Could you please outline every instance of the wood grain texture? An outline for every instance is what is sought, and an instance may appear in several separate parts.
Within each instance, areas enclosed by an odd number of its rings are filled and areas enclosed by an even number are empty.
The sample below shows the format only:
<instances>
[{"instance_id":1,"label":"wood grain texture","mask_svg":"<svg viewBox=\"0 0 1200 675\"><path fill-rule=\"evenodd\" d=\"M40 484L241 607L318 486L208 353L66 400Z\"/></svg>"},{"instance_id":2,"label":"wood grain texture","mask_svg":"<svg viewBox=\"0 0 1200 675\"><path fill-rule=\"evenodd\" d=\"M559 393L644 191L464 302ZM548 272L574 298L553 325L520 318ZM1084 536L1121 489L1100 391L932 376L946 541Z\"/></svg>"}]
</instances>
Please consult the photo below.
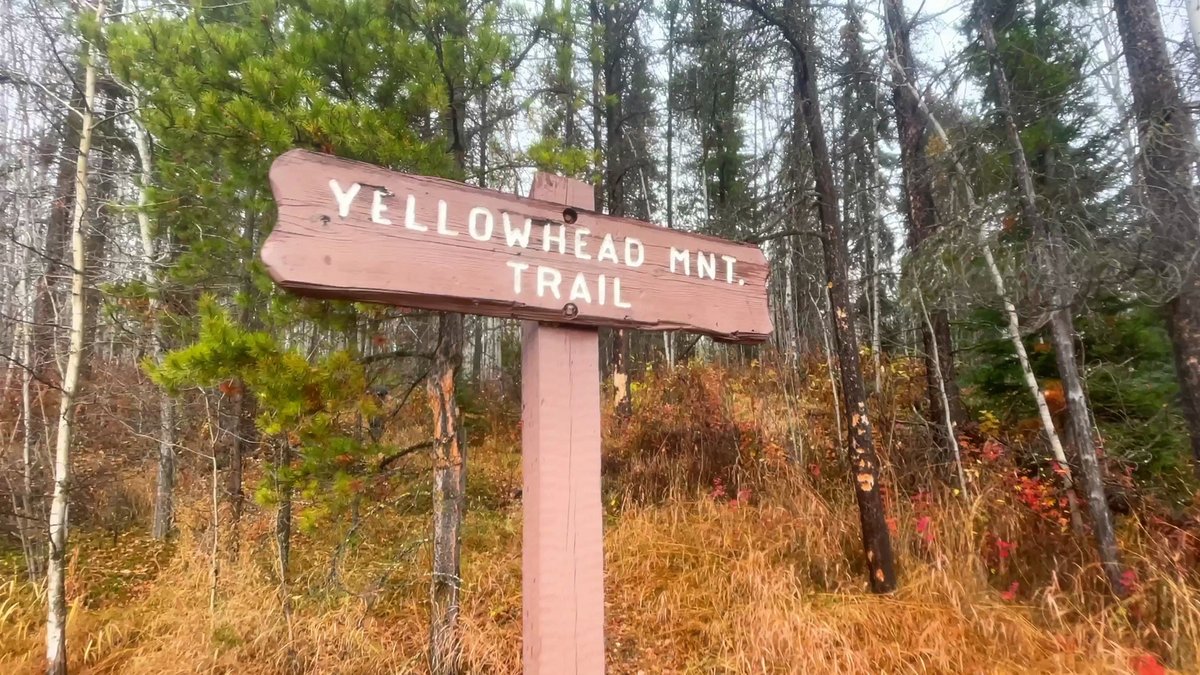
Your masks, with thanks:
<instances>
[{"instance_id":1,"label":"wood grain texture","mask_svg":"<svg viewBox=\"0 0 1200 675\"><path fill-rule=\"evenodd\" d=\"M635 220L605 216L576 206L569 214L562 204L514 196L440 179L408 175L309 151L292 150L276 159L269 175L279 211L278 224L263 245L261 256L272 278L283 287L303 295L591 326L603 325L652 330L686 329L734 342L763 342L772 330L767 301L768 267L763 253L755 246L664 228ZM543 297L535 292L538 266L552 268L562 275L558 298L547 285ZM523 229L527 217L531 222L527 247L508 244L501 214L506 214L514 229ZM645 260L638 266L626 265L624 242L631 237L641 242ZM591 302L568 296L577 274L584 273ZM611 235L619 262L598 259L606 235ZM689 275L678 258L675 273L670 268L672 248L689 251ZM715 273L699 279L697 253L716 263ZM343 216L331 180L336 180L343 197L359 185ZM485 211L493 220L491 236L481 242L470 235L470 221L475 220L477 235L487 233ZM522 292L517 293L511 263L524 264ZM546 251L545 233L564 233L566 253L560 252L553 236ZM408 197L413 197L413 224L428 231L407 227ZM599 304L599 275L606 275L606 303ZM439 201L446 203L443 233L438 234ZM620 279L622 307L615 304L613 278ZM575 242L584 241L583 258L575 254ZM581 183L569 197L579 197L587 186ZM730 267L721 256L737 259Z\"/></svg>"},{"instance_id":2,"label":"wood grain texture","mask_svg":"<svg viewBox=\"0 0 1200 675\"><path fill-rule=\"evenodd\" d=\"M523 665L526 675L601 675L605 669L601 479L601 436L598 329L557 326L525 321L522 327L522 395L523 513L522 583L523 603ZM579 207L593 205L593 190L582 182L539 173L533 193L545 199L561 199Z\"/></svg>"}]
</instances>

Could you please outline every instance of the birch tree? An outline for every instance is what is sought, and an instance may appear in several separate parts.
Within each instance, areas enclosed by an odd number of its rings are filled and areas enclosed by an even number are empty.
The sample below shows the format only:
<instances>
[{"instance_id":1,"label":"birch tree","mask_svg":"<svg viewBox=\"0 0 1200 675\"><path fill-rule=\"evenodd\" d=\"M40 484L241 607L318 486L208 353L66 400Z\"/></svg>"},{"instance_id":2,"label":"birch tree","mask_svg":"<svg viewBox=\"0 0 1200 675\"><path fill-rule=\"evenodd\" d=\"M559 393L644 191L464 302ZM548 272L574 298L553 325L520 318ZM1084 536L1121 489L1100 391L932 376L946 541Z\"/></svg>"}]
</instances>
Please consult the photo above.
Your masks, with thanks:
<instances>
[{"instance_id":1,"label":"birch tree","mask_svg":"<svg viewBox=\"0 0 1200 675\"><path fill-rule=\"evenodd\" d=\"M1065 243L1061 225L1045 218L1038 203L1031 170L1015 119L1008 76L999 57L992 16L987 9L979 13L979 28L988 59L992 82L997 94L1017 185L1021 216L1045 245L1045 266L1050 298L1050 325L1057 365L1066 395L1070 436L1080 459L1094 535L1104 571L1114 591L1123 596L1126 592L1120 564L1111 513L1108 506L1092 426L1092 416L1076 354L1075 343L1076 335L1071 310L1068 281L1065 277Z\"/></svg>"},{"instance_id":2,"label":"birch tree","mask_svg":"<svg viewBox=\"0 0 1200 675\"><path fill-rule=\"evenodd\" d=\"M76 112L80 119L80 133L77 151L70 233L71 267L70 324L68 358L63 378L56 437L52 497L49 521L49 541L47 593L48 614L46 640L47 671L53 675L65 675L67 671L67 603L65 582L69 516L68 511L71 486L71 451L77 390L79 384L84 350L85 291L86 274L84 222L88 215L88 161L94 124L92 113L96 95L96 64L97 52L94 37L86 40L83 58L83 106ZM94 10L92 29L98 34L103 22L104 2L99 0Z\"/></svg>"}]
</instances>

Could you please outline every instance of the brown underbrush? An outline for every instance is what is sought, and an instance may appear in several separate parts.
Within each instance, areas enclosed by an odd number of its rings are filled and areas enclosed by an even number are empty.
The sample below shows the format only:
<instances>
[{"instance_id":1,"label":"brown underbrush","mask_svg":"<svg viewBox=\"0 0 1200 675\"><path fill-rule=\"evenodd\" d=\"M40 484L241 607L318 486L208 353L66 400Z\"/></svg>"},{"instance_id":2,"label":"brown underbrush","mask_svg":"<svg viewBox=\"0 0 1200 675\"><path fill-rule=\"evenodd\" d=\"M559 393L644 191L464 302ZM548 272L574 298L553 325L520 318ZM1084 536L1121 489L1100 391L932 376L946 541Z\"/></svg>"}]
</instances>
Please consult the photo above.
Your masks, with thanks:
<instances>
[{"instance_id":1,"label":"brown underbrush","mask_svg":"<svg viewBox=\"0 0 1200 675\"><path fill-rule=\"evenodd\" d=\"M644 375L634 389L634 417L617 421L606 412L605 489L606 618L609 673L1153 673L1200 671L1200 587L1193 510L1162 510L1147 496L1118 522L1132 596L1118 601L1106 591L1086 537L1068 531L1052 468L1038 466L1038 449L989 423L961 439L969 482L965 492L939 467L925 428L912 422L911 406L921 387L920 373L903 361L889 365L885 388L873 401L875 428L887 467L887 501L900 570L900 590L886 597L865 591L857 515L840 453L829 388L820 363L784 368L753 363L738 367L695 366ZM415 454L369 486L356 514L336 513L295 533L289 583L281 588L275 565L272 510L250 507L235 531L224 511L213 518L206 464L189 465L180 488L180 534L168 545L145 537L145 512L133 513L125 530L85 523L75 532L69 579L71 661L77 673L325 673L424 672L427 635L429 496L427 459ZM475 418L469 475L469 507L464 544L462 625L468 673L518 673L520 657L520 456L514 417L511 410ZM36 672L42 663L43 592L13 572L0 589L0 672ZM153 475L147 466L140 475L100 491L113 503L146 505Z\"/></svg>"}]
</instances>

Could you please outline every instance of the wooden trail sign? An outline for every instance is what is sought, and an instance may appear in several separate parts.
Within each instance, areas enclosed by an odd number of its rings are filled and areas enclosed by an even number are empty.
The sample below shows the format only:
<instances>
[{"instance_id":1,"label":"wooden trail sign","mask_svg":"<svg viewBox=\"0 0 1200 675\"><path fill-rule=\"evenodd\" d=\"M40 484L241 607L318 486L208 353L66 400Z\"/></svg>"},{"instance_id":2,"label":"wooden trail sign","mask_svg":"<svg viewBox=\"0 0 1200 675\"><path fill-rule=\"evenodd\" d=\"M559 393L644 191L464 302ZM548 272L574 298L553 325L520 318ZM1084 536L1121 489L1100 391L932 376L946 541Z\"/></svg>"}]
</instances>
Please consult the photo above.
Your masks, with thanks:
<instances>
[{"instance_id":1,"label":"wooden trail sign","mask_svg":"<svg viewBox=\"0 0 1200 675\"><path fill-rule=\"evenodd\" d=\"M310 296L526 319L522 326L523 668L528 675L603 674L604 666L603 543L600 481L601 453L598 326L691 330L734 342L762 342L770 334L765 256L755 247L594 213L592 187L579 181L539 172L530 200L435 178L407 175L307 151L293 150L276 159L269 176L279 211L278 223L260 253L273 279L287 289Z\"/></svg>"},{"instance_id":2,"label":"wooden trail sign","mask_svg":"<svg viewBox=\"0 0 1200 675\"><path fill-rule=\"evenodd\" d=\"M641 221L605 216L577 206L515 196L440 179L408 175L309 151L293 150L277 158L269 174L279 212L278 223L262 248L262 257L273 280L289 290L312 297L347 298L429 309L595 326L690 330L733 342L762 342L772 330L766 290L768 268L762 252L755 246L655 226Z\"/></svg>"}]
</instances>

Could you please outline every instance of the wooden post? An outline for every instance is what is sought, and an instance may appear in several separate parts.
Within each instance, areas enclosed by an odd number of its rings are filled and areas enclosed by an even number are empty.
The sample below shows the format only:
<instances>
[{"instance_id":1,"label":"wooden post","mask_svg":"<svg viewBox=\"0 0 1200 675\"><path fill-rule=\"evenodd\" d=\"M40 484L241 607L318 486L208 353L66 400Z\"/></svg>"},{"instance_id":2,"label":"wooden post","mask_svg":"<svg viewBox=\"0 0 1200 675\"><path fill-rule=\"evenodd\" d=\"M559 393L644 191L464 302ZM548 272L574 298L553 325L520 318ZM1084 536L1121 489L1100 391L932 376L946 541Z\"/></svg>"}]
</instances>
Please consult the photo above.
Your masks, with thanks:
<instances>
[{"instance_id":1,"label":"wooden post","mask_svg":"<svg viewBox=\"0 0 1200 675\"><path fill-rule=\"evenodd\" d=\"M523 557L522 562L523 616L523 662L526 675L599 674L605 671L602 515L600 485L601 443L598 332L595 328L562 327L524 320L522 330ZM534 183L531 197L589 210L595 205L591 187L584 182L539 172Z\"/></svg>"},{"instance_id":2,"label":"wooden post","mask_svg":"<svg viewBox=\"0 0 1200 675\"><path fill-rule=\"evenodd\" d=\"M540 172L528 199L430 177L414 176L318 153L294 149L276 159L269 174L280 217L260 253L271 277L286 289L308 296L523 319L523 654L527 675L601 675L605 668L598 326L650 330L689 330L737 343L763 343L771 333L771 318L767 302L768 264L762 251L755 246L594 213L593 189L583 182Z\"/></svg>"}]
</instances>

